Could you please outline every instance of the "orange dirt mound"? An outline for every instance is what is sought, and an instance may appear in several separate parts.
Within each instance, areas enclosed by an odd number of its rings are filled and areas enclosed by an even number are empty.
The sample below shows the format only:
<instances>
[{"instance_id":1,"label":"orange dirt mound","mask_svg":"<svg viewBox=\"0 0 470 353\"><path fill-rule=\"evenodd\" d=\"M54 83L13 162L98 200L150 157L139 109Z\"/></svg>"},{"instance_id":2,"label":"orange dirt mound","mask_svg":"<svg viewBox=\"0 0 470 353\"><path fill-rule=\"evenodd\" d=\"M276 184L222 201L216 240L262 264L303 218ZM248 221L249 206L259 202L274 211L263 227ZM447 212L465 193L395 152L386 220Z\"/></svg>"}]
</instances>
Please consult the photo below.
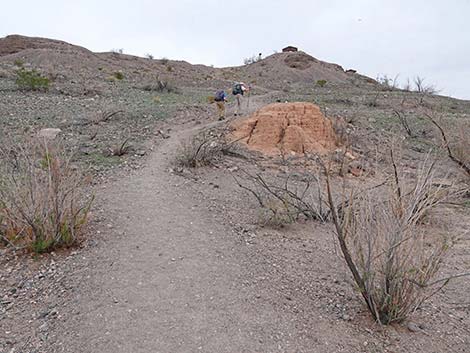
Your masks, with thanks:
<instances>
[{"instance_id":1,"label":"orange dirt mound","mask_svg":"<svg viewBox=\"0 0 470 353\"><path fill-rule=\"evenodd\" d=\"M297 103L275 103L264 107L249 117L235 121L232 125L234 129L232 136L233 140L238 140L245 144L251 149L270 155L274 155L284 153L293 153L297 154L312 153L324 153L335 148L335 135L331 121L322 114L319 107L311 103Z\"/></svg>"}]
</instances>

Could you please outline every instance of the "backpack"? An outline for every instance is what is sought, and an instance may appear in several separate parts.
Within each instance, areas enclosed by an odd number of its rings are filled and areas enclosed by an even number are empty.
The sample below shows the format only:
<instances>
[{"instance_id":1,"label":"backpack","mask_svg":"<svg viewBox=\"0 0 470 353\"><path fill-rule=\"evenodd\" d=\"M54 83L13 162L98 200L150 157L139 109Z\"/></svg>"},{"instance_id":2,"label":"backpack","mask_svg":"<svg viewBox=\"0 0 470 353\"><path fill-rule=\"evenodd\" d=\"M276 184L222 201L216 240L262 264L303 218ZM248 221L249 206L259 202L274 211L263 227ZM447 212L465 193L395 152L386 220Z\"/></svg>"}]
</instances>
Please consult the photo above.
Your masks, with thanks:
<instances>
[{"instance_id":1,"label":"backpack","mask_svg":"<svg viewBox=\"0 0 470 353\"><path fill-rule=\"evenodd\" d=\"M241 94L242 96L244 92L243 91L241 84L238 83L234 85L232 93L234 95Z\"/></svg>"},{"instance_id":2,"label":"backpack","mask_svg":"<svg viewBox=\"0 0 470 353\"><path fill-rule=\"evenodd\" d=\"M217 103L218 102L224 101L225 97L225 92L222 90L220 90L216 92L214 99Z\"/></svg>"}]
</instances>

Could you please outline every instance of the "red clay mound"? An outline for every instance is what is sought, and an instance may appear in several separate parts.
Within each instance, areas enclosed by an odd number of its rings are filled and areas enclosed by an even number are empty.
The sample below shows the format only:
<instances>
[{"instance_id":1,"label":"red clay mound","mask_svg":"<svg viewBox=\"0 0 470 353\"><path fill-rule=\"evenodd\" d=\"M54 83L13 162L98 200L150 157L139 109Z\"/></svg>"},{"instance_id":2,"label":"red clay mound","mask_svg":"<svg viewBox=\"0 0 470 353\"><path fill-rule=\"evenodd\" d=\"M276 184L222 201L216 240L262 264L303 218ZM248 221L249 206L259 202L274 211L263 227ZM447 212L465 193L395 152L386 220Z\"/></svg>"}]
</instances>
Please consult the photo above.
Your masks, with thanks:
<instances>
[{"instance_id":1,"label":"red clay mound","mask_svg":"<svg viewBox=\"0 0 470 353\"><path fill-rule=\"evenodd\" d=\"M251 149L270 155L274 155L284 153L294 153L298 154L311 153L324 153L335 148L335 136L331 121L324 117L318 106L311 103L277 103L266 106L261 109L248 118L237 120L231 125L234 129L232 136L234 140L238 140L246 144Z\"/></svg>"}]
</instances>

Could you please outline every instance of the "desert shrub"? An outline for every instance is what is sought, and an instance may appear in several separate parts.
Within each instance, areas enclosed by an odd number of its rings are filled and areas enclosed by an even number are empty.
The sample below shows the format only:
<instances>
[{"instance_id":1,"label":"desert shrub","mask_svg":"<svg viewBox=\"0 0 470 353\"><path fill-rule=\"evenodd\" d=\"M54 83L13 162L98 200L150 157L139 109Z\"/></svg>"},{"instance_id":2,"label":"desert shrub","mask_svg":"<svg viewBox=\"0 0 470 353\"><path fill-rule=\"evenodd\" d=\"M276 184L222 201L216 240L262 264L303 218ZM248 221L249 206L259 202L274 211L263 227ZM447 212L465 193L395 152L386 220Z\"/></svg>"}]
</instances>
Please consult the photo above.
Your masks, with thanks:
<instances>
[{"instance_id":1,"label":"desert shrub","mask_svg":"<svg viewBox=\"0 0 470 353\"><path fill-rule=\"evenodd\" d=\"M443 119L444 118L431 111L429 112L424 112L424 116L438 129L442 142L441 146L446 152L448 157L462 169L466 173L467 179L470 179L470 157L469 153L470 149L470 143L468 137L470 133L470 123L467 121L455 121L452 123Z\"/></svg>"},{"instance_id":2,"label":"desert shrub","mask_svg":"<svg viewBox=\"0 0 470 353\"><path fill-rule=\"evenodd\" d=\"M20 68L22 68L24 65L24 61L20 59L16 59L14 62L14 65Z\"/></svg>"},{"instance_id":3,"label":"desert shrub","mask_svg":"<svg viewBox=\"0 0 470 353\"><path fill-rule=\"evenodd\" d=\"M437 88L433 85L424 83L425 79L417 75L414 79L415 91L419 93L433 95L433 94L437 94L439 92Z\"/></svg>"},{"instance_id":4,"label":"desert shrub","mask_svg":"<svg viewBox=\"0 0 470 353\"><path fill-rule=\"evenodd\" d=\"M167 65L169 63L169 59L165 57L162 57L160 60L161 64L163 65Z\"/></svg>"},{"instance_id":5,"label":"desert shrub","mask_svg":"<svg viewBox=\"0 0 470 353\"><path fill-rule=\"evenodd\" d=\"M365 101L365 105L369 107L378 107L379 105L378 101L379 95L379 93L376 93L375 95L367 97Z\"/></svg>"},{"instance_id":6,"label":"desert shrub","mask_svg":"<svg viewBox=\"0 0 470 353\"><path fill-rule=\"evenodd\" d=\"M262 60L262 57L259 55L253 55L253 56L246 58L243 61L245 65L249 65L260 61Z\"/></svg>"},{"instance_id":7,"label":"desert shrub","mask_svg":"<svg viewBox=\"0 0 470 353\"><path fill-rule=\"evenodd\" d=\"M327 81L325 80L317 80L316 84L320 87L324 87L327 83Z\"/></svg>"},{"instance_id":8,"label":"desert shrub","mask_svg":"<svg viewBox=\"0 0 470 353\"><path fill-rule=\"evenodd\" d=\"M256 199L260 207L261 213L261 220L265 225L280 226L298 221L300 218L317 220L325 223L329 218L330 211L329 211L319 177L312 174L304 175L301 179L295 178L291 175L272 181L260 174L253 175L245 171L243 179L235 179L239 187L251 193Z\"/></svg>"},{"instance_id":9,"label":"desert shrub","mask_svg":"<svg viewBox=\"0 0 470 353\"><path fill-rule=\"evenodd\" d=\"M400 110L394 110L394 113L403 128L409 137L415 137L415 135L411 127L410 126L408 117L405 112L406 111Z\"/></svg>"},{"instance_id":10,"label":"desert shrub","mask_svg":"<svg viewBox=\"0 0 470 353\"><path fill-rule=\"evenodd\" d=\"M129 138L128 138L123 141L123 142L118 144L111 148L110 147L110 152L109 150L111 156L116 156L120 157L125 155L128 154L131 149L131 147L129 144Z\"/></svg>"},{"instance_id":11,"label":"desert shrub","mask_svg":"<svg viewBox=\"0 0 470 353\"><path fill-rule=\"evenodd\" d=\"M123 80L124 78L124 74L121 72L116 72L113 74L114 78L116 78L118 80Z\"/></svg>"},{"instance_id":12,"label":"desert shrub","mask_svg":"<svg viewBox=\"0 0 470 353\"><path fill-rule=\"evenodd\" d=\"M178 151L175 162L178 167L195 168L211 165L217 162L223 155L234 154L235 147L233 143L226 141L224 136L210 131L204 131L196 135L195 135L181 145Z\"/></svg>"},{"instance_id":13,"label":"desert shrub","mask_svg":"<svg viewBox=\"0 0 470 353\"><path fill-rule=\"evenodd\" d=\"M169 72L173 72L173 67L171 65L167 65L167 71Z\"/></svg>"},{"instance_id":14,"label":"desert shrub","mask_svg":"<svg viewBox=\"0 0 470 353\"><path fill-rule=\"evenodd\" d=\"M153 92L166 93L179 93L179 89L170 82L165 80L161 80L157 78L158 79L153 82L149 82L143 85L142 88L145 91Z\"/></svg>"},{"instance_id":15,"label":"desert shrub","mask_svg":"<svg viewBox=\"0 0 470 353\"><path fill-rule=\"evenodd\" d=\"M398 75L397 75L393 78L391 78L384 74L385 75L378 75L376 79L377 82L383 86L385 90L393 90L398 89Z\"/></svg>"},{"instance_id":16,"label":"desert shrub","mask_svg":"<svg viewBox=\"0 0 470 353\"><path fill-rule=\"evenodd\" d=\"M16 79L16 83L19 88L25 90L46 90L49 88L50 82L49 78L44 77L38 72L35 70L27 70L23 68L16 71L17 78Z\"/></svg>"},{"instance_id":17,"label":"desert shrub","mask_svg":"<svg viewBox=\"0 0 470 353\"><path fill-rule=\"evenodd\" d=\"M449 247L450 241L446 237L427 233L421 226L423 219L428 215L429 211L441 202L445 196L443 189L434 184L434 163L424 163L417 173L408 183L393 161L393 182L364 192L350 192L350 198L338 207L334 199L331 182L326 169L328 198L338 240L345 260L359 290L375 320L384 324L403 321L418 309L424 301L437 292L436 285L442 285L446 281L432 281Z\"/></svg>"},{"instance_id":18,"label":"desert shrub","mask_svg":"<svg viewBox=\"0 0 470 353\"><path fill-rule=\"evenodd\" d=\"M145 57L148 59L153 60L154 58L154 56L152 54L148 53L144 55L146 56Z\"/></svg>"},{"instance_id":19,"label":"desert shrub","mask_svg":"<svg viewBox=\"0 0 470 353\"><path fill-rule=\"evenodd\" d=\"M40 142L36 141L27 143L9 143L0 147L0 216L0 237L4 242L16 247L25 248L37 253L47 252L59 247L73 245L79 238L87 221L87 217L91 204L92 198L86 199L83 188L83 177L71 163L71 159L59 144L44 141Z\"/></svg>"}]
</instances>

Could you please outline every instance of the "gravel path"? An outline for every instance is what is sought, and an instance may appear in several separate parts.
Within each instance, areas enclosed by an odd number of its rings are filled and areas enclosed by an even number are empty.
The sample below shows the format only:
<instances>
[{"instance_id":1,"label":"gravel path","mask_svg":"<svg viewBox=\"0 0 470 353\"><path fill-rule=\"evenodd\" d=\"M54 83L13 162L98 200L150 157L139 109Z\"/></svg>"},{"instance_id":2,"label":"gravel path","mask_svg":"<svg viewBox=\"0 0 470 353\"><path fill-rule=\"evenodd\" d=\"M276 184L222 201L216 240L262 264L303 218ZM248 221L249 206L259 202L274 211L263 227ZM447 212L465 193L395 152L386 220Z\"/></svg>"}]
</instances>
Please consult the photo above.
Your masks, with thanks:
<instances>
[{"instance_id":1,"label":"gravel path","mask_svg":"<svg viewBox=\"0 0 470 353\"><path fill-rule=\"evenodd\" d=\"M277 320L282 326L289 325L273 311L254 304L246 299L252 295L243 284L243 256L232 238L227 237L231 231L197 207L192 196L184 186L184 178L177 178L168 172L169 165L180 140L192 132L186 131L172 137L151 156L147 167L136 175L123 179L106 189L105 202L116 217L112 227L126 235L112 241L96 261L90 287L77 295L79 312L66 326L67 335L56 351L75 352L193 352L198 351L219 352L269 351L278 349L277 342L271 349L265 341L270 334L269 325Z\"/></svg>"}]
</instances>

